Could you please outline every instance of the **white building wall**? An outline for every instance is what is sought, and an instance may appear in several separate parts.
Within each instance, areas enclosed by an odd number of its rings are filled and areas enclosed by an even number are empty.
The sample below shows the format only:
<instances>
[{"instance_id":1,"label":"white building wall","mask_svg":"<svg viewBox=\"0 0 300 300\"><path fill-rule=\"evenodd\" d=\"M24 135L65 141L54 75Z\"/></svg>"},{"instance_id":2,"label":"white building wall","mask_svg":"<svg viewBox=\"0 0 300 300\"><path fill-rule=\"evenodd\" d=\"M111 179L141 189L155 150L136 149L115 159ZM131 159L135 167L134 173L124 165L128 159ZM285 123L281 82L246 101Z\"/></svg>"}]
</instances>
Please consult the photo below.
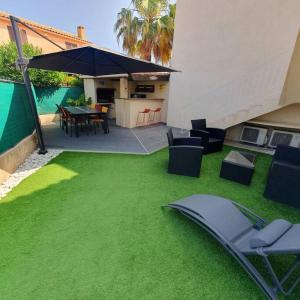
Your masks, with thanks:
<instances>
[{"instance_id":1,"label":"white building wall","mask_svg":"<svg viewBox=\"0 0 300 300\"><path fill-rule=\"evenodd\" d=\"M168 124L177 127L190 128L190 120L196 118L206 118L209 125L225 128L253 118L279 108L283 105L280 100L285 80L300 26L300 0L253 0L249 1L241 0L178 0L175 30L172 66L182 71L171 75L168 111Z\"/></svg>"},{"instance_id":2,"label":"white building wall","mask_svg":"<svg viewBox=\"0 0 300 300\"><path fill-rule=\"evenodd\" d=\"M86 99L87 98L91 97L93 103L97 102L96 101L96 91L95 80L93 79L89 79L85 78L84 80L83 78L84 86L84 90Z\"/></svg>"}]
</instances>

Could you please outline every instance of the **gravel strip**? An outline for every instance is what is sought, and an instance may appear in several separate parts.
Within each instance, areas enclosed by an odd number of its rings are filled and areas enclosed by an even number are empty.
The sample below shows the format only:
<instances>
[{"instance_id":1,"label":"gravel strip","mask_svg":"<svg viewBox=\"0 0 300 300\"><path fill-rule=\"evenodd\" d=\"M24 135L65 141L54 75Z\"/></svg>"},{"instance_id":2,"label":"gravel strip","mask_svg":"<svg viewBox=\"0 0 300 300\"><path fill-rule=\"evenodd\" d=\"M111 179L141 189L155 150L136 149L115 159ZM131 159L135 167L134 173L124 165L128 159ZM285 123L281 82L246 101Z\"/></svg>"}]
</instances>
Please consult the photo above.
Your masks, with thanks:
<instances>
[{"instance_id":1,"label":"gravel strip","mask_svg":"<svg viewBox=\"0 0 300 300\"><path fill-rule=\"evenodd\" d=\"M23 164L21 164L18 168L5 182L0 185L0 199L2 198L16 186L24 179L32 174L47 163L52 159L57 156L62 152L62 150L54 149L49 149L47 153L44 155L40 155L35 151L25 160Z\"/></svg>"}]
</instances>

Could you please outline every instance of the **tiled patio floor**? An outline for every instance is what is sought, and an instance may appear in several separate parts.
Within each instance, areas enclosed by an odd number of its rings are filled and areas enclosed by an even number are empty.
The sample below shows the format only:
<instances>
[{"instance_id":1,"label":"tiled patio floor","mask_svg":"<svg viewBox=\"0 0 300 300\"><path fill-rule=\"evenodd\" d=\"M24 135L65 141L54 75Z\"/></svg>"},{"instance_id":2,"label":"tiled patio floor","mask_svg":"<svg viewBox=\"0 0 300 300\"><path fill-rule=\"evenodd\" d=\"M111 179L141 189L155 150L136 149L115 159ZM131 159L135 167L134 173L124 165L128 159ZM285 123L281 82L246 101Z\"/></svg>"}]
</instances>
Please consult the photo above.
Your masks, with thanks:
<instances>
[{"instance_id":1,"label":"tiled patio floor","mask_svg":"<svg viewBox=\"0 0 300 300\"><path fill-rule=\"evenodd\" d=\"M114 122L110 122L110 133L106 136L100 127L97 131L96 135L91 131L88 136L84 131L80 133L79 138L71 137L61 130L58 123L54 123L50 125L43 126L43 130L46 147L61 149L67 151L79 151L102 152L132 153L139 154L148 154L161 149L167 146L166 132L169 127L163 124L159 124L131 129L124 128L116 126ZM174 129L174 136L184 135L184 133L179 129Z\"/></svg>"}]
</instances>

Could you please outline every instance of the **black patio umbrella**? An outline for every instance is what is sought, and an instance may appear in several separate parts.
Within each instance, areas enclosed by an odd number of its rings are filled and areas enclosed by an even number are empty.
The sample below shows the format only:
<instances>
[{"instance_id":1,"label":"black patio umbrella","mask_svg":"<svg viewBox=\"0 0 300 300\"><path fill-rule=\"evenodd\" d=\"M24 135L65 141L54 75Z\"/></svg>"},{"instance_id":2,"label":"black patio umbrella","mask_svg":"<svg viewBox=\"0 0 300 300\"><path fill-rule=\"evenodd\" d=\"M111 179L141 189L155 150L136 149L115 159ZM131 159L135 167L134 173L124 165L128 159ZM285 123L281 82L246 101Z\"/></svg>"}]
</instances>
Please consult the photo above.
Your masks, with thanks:
<instances>
[{"instance_id":1,"label":"black patio umbrella","mask_svg":"<svg viewBox=\"0 0 300 300\"><path fill-rule=\"evenodd\" d=\"M36 56L34 56L29 62L28 68L33 68L65 72L84 75L95 76L118 74L124 74L156 72L176 72L175 70L143 60L130 57L107 49L90 46L84 46L82 47Z\"/></svg>"}]
</instances>

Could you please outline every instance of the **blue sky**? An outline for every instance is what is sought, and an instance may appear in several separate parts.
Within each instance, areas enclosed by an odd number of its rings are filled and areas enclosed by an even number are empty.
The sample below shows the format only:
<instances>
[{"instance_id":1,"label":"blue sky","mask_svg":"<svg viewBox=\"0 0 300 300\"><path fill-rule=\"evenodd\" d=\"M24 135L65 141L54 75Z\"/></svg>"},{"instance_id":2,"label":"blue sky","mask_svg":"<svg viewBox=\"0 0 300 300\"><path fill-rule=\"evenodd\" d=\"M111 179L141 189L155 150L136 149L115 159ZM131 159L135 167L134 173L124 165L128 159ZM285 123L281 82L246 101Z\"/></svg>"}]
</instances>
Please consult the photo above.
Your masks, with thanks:
<instances>
[{"instance_id":1,"label":"blue sky","mask_svg":"<svg viewBox=\"0 0 300 300\"><path fill-rule=\"evenodd\" d=\"M46 1L42 0L28 0L24 1L18 0L0 0L0 10L17 16L61 29L71 33L76 33L76 29L77 25L81 25L85 26L88 39L98 45L115 50L122 51L118 46L115 35L113 31L113 26L116 20L117 14L121 9L123 7L128 7L130 3L130 0L74 0L70 1L56 0L50 0Z\"/></svg>"}]
</instances>

